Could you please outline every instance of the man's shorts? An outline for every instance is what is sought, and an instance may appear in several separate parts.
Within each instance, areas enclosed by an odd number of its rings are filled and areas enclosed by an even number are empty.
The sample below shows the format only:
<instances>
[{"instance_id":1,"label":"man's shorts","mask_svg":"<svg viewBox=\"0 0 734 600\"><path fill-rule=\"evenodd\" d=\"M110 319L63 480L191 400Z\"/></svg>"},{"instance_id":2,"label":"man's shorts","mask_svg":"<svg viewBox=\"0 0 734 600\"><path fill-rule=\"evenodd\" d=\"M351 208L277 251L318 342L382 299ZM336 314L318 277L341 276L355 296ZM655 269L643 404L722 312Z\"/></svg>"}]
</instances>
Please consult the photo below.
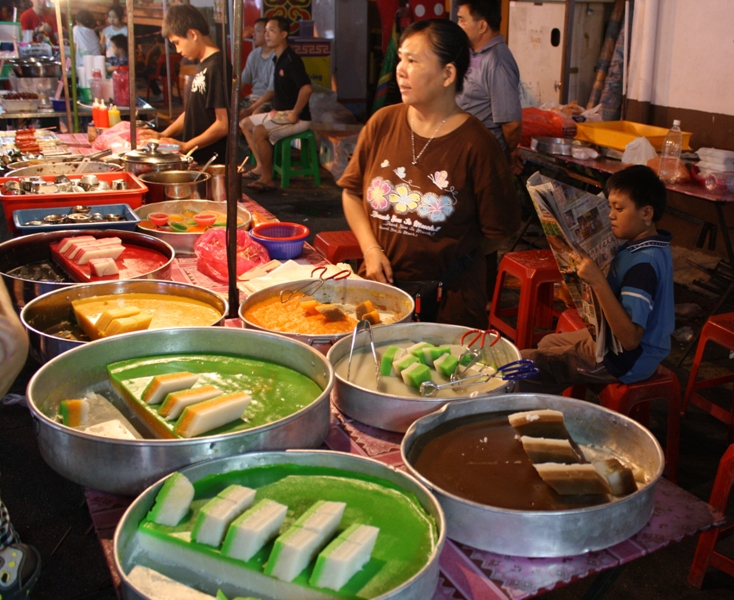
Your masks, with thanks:
<instances>
[{"instance_id":1,"label":"man's shorts","mask_svg":"<svg viewBox=\"0 0 734 600\"><path fill-rule=\"evenodd\" d=\"M311 121L300 120L295 123L281 124L274 122L273 118L278 116L278 113L272 112L253 115L249 117L252 123L256 126L261 125L267 129L269 134L268 137L270 143L274 145L277 141L285 138L305 131L310 128Z\"/></svg>"}]
</instances>

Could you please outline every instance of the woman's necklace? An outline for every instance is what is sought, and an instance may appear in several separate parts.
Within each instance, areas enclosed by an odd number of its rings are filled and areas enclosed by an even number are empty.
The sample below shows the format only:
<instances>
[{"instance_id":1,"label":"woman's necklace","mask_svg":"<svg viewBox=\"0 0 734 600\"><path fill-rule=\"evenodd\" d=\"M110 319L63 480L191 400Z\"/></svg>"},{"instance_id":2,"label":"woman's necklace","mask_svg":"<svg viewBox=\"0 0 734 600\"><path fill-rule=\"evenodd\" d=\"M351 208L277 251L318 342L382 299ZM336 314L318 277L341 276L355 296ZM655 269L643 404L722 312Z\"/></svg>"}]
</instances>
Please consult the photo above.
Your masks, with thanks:
<instances>
[{"instance_id":1,"label":"woman's necklace","mask_svg":"<svg viewBox=\"0 0 734 600\"><path fill-rule=\"evenodd\" d=\"M415 141L413 125L413 118L411 117L410 125L411 131L412 153L413 160L411 164L416 165L418 161L435 137L451 115L455 112L453 110L438 126L431 136L430 138L418 155L416 157L415 150Z\"/></svg>"}]
</instances>

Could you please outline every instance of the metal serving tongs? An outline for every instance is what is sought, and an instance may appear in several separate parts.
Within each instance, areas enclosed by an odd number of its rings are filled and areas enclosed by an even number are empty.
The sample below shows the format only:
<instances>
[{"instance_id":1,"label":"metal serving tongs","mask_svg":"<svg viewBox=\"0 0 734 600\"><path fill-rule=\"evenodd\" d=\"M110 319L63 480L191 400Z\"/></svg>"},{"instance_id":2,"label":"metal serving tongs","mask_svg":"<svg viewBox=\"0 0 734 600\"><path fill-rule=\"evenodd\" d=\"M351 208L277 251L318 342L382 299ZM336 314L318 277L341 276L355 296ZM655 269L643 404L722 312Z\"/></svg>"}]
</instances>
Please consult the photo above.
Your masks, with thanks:
<instances>
[{"instance_id":1,"label":"metal serving tongs","mask_svg":"<svg viewBox=\"0 0 734 600\"><path fill-rule=\"evenodd\" d=\"M467 344L467 350L463 353L459 359L459 363L450 378L451 382L469 379L465 377L466 373L472 366L478 362L483 352L487 335L493 335L494 337L488 347L490 348L500 341L500 334L497 330L489 329L482 331L475 329L463 334L459 342L463 346L468 336L475 336ZM479 343L476 347L472 348L478 341Z\"/></svg>"},{"instance_id":2,"label":"metal serving tongs","mask_svg":"<svg viewBox=\"0 0 734 600\"><path fill-rule=\"evenodd\" d=\"M324 285L325 281L330 280L340 280L348 278L353 272L348 269L343 269L328 277L323 277L328 270L326 266L317 267L311 271L310 277L313 278L318 274L318 279L314 279L295 289L290 290L286 289L280 291L280 301L284 304L290 301L296 293L301 292L305 295L312 295ZM310 290L307 292L303 290Z\"/></svg>"},{"instance_id":3,"label":"metal serving tongs","mask_svg":"<svg viewBox=\"0 0 734 600\"><path fill-rule=\"evenodd\" d=\"M424 397L433 397L437 395L440 390L449 387L465 387L485 383L493 378L498 377L504 380L514 380L525 379L536 375L540 372L535 366L534 360L526 359L522 359L505 364L492 373L483 373L472 375L462 379L454 379L453 376L450 382L442 384L437 384L432 381L426 381L420 384L420 394Z\"/></svg>"},{"instance_id":4,"label":"metal serving tongs","mask_svg":"<svg viewBox=\"0 0 734 600\"><path fill-rule=\"evenodd\" d=\"M371 325L369 321L363 319L356 325L353 331L347 369L347 381L349 381L353 354L357 337L360 332L364 331L368 333L371 352L375 363L375 379L376 389L379 385L380 377L380 363L378 359L374 342Z\"/></svg>"}]
</instances>

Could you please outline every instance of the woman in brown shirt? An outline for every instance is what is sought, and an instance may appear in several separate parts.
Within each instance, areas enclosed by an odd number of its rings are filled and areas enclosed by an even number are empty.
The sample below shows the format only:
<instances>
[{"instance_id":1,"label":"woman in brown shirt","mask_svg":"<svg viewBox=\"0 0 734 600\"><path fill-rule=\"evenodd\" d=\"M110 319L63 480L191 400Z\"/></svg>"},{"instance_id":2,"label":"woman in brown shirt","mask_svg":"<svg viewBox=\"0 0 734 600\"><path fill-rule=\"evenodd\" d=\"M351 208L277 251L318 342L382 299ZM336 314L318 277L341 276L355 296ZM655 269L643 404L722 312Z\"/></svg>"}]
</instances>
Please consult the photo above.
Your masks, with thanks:
<instances>
[{"instance_id":1,"label":"woman in brown shirt","mask_svg":"<svg viewBox=\"0 0 734 600\"><path fill-rule=\"evenodd\" d=\"M343 189L344 213L363 251L364 261L361 273L369 279L396 284L409 291L421 288L432 297L423 299L420 319L464 325L483 329L487 327L484 256L479 246L484 238L500 240L512 234L519 226L519 208L507 163L495 138L476 118L461 110L454 101L469 65L469 41L462 29L450 20L436 19L416 22L406 29L400 40L397 80L404 104L382 108L368 122L361 133L354 156L338 183ZM437 300L437 313L429 314L432 301Z\"/></svg>"}]
</instances>

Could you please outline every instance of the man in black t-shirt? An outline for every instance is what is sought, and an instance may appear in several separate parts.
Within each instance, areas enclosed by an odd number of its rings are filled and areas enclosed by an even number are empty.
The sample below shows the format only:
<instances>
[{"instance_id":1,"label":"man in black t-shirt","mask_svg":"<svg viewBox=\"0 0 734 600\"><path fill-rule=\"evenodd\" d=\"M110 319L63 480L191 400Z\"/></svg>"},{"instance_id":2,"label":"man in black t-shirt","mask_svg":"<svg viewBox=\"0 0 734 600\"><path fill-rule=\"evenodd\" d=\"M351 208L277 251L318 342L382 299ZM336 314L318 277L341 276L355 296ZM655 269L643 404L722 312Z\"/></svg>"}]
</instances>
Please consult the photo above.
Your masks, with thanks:
<instances>
[{"instance_id":1,"label":"man in black t-shirt","mask_svg":"<svg viewBox=\"0 0 734 600\"><path fill-rule=\"evenodd\" d=\"M251 190L260 192L272 190L275 186L272 176L273 146L278 140L307 130L310 126L311 116L308 103L313 88L302 60L288 44L288 34L290 23L284 17L274 17L268 20L265 30L265 45L273 50L275 59L275 67L272 84L268 90L260 99L265 102L271 101L272 110L268 113L253 115L241 121L241 127L244 134L257 162L257 166L244 176L255 180L246 187Z\"/></svg>"},{"instance_id":2,"label":"man in black t-shirt","mask_svg":"<svg viewBox=\"0 0 734 600\"><path fill-rule=\"evenodd\" d=\"M225 70L222 53L209 36L209 26L201 12L191 5L176 5L169 8L165 16L162 33L171 41L180 55L189 60L200 60L191 85L191 90L186 110L165 130L159 134L150 130L142 130L141 138L158 137L162 142L178 144L182 153L186 153L195 147L199 147L192 155L201 166L216 152L218 156L217 162L224 163L226 157L229 116L229 100L232 78L232 65L226 60L226 83L223 75ZM182 141L171 139L180 135Z\"/></svg>"}]
</instances>

